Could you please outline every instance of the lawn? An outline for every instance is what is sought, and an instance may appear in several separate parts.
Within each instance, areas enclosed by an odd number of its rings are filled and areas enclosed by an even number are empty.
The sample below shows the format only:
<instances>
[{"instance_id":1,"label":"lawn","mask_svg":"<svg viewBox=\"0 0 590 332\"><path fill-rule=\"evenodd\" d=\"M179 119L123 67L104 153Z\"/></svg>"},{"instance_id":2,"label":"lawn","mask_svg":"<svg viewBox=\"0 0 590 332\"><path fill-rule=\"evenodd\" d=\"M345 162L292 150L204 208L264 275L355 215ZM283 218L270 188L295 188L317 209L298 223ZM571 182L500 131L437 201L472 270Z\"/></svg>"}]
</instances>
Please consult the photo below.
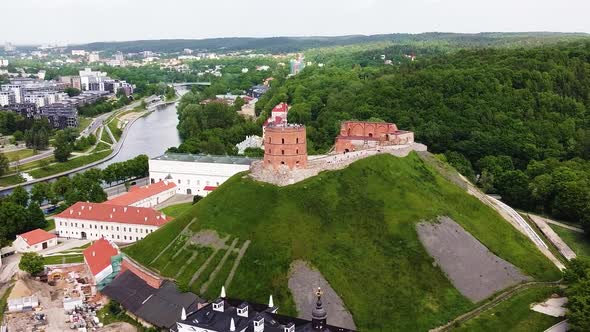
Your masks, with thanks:
<instances>
[{"instance_id":1,"label":"lawn","mask_svg":"<svg viewBox=\"0 0 590 332\"><path fill-rule=\"evenodd\" d=\"M105 158L111 154L111 149L106 151L100 152L89 155L73 158L65 162L61 163L55 163L43 168L40 168L27 172L36 179L45 177L63 172L80 167Z\"/></svg>"},{"instance_id":2,"label":"lawn","mask_svg":"<svg viewBox=\"0 0 590 332\"><path fill-rule=\"evenodd\" d=\"M18 171L25 171L43 166L45 164L49 164L56 161L53 155L49 156L49 157L24 164L19 165L18 169L20 170ZM12 167L11 166L10 171L14 172L16 171L16 167Z\"/></svg>"},{"instance_id":3,"label":"lawn","mask_svg":"<svg viewBox=\"0 0 590 332\"><path fill-rule=\"evenodd\" d=\"M106 129L105 130L103 126L103 128L101 136L101 140L108 143L114 143L111 138Z\"/></svg>"},{"instance_id":4,"label":"lawn","mask_svg":"<svg viewBox=\"0 0 590 332\"><path fill-rule=\"evenodd\" d=\"M14 185L25 182L25 181L21 176L17 174L13 174L8 176L0 177L0 186L3 187Z\"/></svg>"},{"instance_id":5,"label":"lawn","mask_svg":"<svg viewBox=\"0 0 590 332\"><path fill-rule=\"evenodd\" d=\"M8 287L3 295L0 299L0 322L4 322L3 317L4 313L7 308L7 304L8 298L12 290L12 286L10 287Z\"/></svg>"},{"instance_id":6,"label":"lawn","mask_svg":"<svg viewBox=\"0 0 590 332\"><path fill-rule=\"evenodd\" d=\"M93 118L86 117L80 116L79 119L79 124L77 128L79 132L81 132L85 129L92 123L93 119Z\"/></svg>"},{"instance_id":7,"label":"lawn","mask_svg":"<svg viewBox=\"0 0 590 332\"><path fill-rule=\"evenodd\" d=\"M8 159L11 162L19 160L36 155L38 152L34 150L30 149L21 149L23 150L12 151L3 153Z\"/></svg>"},{"instance_id":8,"label":"lawn","mask_svg":"<svg viewBox=\"0 0 590 332\"><path fill-rule=\"evenodd\" d=\"M174 205L169 206L160 210L168 216L171 216L175 218L178 217L185 212L189 210L192 205L192 202L182 203Z\"/></svg>"},{"instance_id":9,"label":"lawn","mask_svg":"<svg viewBox=\"0 0 590 332\"><path fill-rule=\"evenodd\" d=\"M560 226L552 224L550 226L562 239L577 255L590 257L590 240L586 234L582 233L576 232Z\"/></svg>"},{"instance_id":10,"label":"lawn","mask_svg":"<svg viewBox=\"0 0 590 332\"><path fill-rule=\"evenodd\" d=\"M44 228L45 231L50 231L55 229L55 220L53 219L47 219L47 227Z\"/></svg>"},{"instance_id":11,"label":"lawn","mask_svg":"<svg viewBox=\"0 0 590 332\"><path fill-rule=\"evenodd\" d=\"M114 119L108 123L108 126L111 132L117 141L120 140L122 134L122 130L119 128L118 127L119 121L118 119Z\"/></svg>"},{"instance_id":12,"label":"lawn","mask_svg":"<svg viewBox=\"0 0 590 332\"><path fill-rule=\"evenodd\" d=\"M111 149L111 147L110 145L102 141L98 143L94 149L93 152L96 152Z\"/></svg>"},{"instance_id":13,"label":"lawn","mask_svg":"<svg viewBox=\"0 0 590 332\"><path fill-rule=\"evenodd\" d=\"M543 331L565 318L557 318L539 313L531 310L529 306L533 303L542 302L553 294L559 292L558 287L541 287L529 288L525 290L506 301L457 327L454 331L460 332L465 331L488 331L492 332L499 331L531 331L529 332Z\"/></svg>"},{"instance_id":14,"label":"lawn","mask_svg":"<svg viewBox=\"0 0 590 332\"><path fill-rule=\"evenodd\" d=\"M281 187L255 181L241 174L234 176L179 217L124 251L146 266L195 217L197 221L189 227L194 233L207 228L251 242L228 291L231 296L254 302L265 303L271 293L283 314L297 315L287 283L290 264L294 259L304 259L320 270L351 311L358 329L362 331L424 331L443 324L476 306L457 291L427 253L418 239L414 224L424 220L433 220L438 216L449 216L479 240L494 253L517 266L526 274L538 280L558 280L561 274L532 243L493 210L445 179L414 153L404 159L382 154L356 162L344 170L327 172L293 185ZM205 297L218 294L212 290Z\"/></svg>"},{"instance_id":15,"label":"lawn","mask_svg":"<svg viewBox=\"0 0 590 332\"><path fill-rule=\"evenodd\" d=\"M46 265L59 264L80 263L84 262L84 258L83 255L79 254L80 255L77 254L73 255L59 255L43 257L44 263Z\"/></svg>"}]
</instances>

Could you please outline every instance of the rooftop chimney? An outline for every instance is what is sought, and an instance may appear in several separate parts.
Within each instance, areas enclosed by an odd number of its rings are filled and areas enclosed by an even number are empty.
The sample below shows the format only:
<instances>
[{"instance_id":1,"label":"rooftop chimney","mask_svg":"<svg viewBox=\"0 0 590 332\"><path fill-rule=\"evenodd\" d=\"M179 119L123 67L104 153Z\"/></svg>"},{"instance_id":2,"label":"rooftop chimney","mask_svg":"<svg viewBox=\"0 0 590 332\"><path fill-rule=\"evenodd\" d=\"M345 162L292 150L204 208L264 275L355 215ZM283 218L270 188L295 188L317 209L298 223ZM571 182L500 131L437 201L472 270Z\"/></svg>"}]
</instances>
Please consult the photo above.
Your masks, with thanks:
<instances>
[{"instance_id":1,"label":"rooftop chimney","mask_svg":"<svg viewBox=\"0 0 590 332\"><path fill-rule=\"evenodd\" d=\"M258 315L254 318L253 322L254 332L263 332L264 330L264 317L260 315Z\"/></svg>"},{"instance_id":2,"label":"rooftop chimney","mask_svg":"<svg viewBox=\"0 0 590 332\"><path fill-rule=\"evenodd\" d=\"M94 258L95 254L95 251L92 251L92 255Z\"/></svg>"},{"instance_id":3,"label":"rooftop chimney","mask_svg":"<svg viewBox=\"0 0 590 332\"><path fill-rule=\"evenodd\" d=\"M89 212L92 208L92 206L89 206Z\"/></svg>"}]
</instances>

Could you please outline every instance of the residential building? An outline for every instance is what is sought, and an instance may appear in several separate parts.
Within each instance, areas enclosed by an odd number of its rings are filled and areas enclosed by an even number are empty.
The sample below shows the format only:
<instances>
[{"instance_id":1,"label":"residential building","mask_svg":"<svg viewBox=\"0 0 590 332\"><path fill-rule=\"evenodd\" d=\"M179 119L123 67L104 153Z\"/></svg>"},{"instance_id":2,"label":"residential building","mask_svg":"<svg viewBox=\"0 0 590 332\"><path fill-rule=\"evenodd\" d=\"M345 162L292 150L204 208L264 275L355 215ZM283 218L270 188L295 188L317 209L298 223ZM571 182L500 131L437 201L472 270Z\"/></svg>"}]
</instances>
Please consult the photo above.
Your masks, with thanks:
<instances>
[{"instance_id":1,"label":"residential building","mask_svg":"<svg viewBox=\"0 0 590 332\"><path fill-rule=\"evenodd\" d=\"M39 113L41 117L47 118L51 125L56 129L75 128L78 126L78 113L77 109L73 106L66 104L59 103L55 103L50 105L41 107L39 109Z\"/></svg>"},{"instance_id":2,"label":"residential building","mask_svg":"<svg viewBox=\"0 0 590 332\"><path fill-rule=\"evenodd\" d=\"M175 195L177 189L175 183L167 180L159 181L155 183L143 186L134 186L130 188L129 192L123 194L112 199L106 202L109 204L124 206L143 207L153 207L167 200Z\"/></svg>"},{"instance_id":3,"label":"residential building","mask_svg":"<svg viewBox=\"0 0 590 332\"><path fill-rule=\"evenodd\" d=\"M98 203L78 202L54 217L55 221L57 234L61 237L96 240L102 238L108 239L118 243L132 243L141 239L173 219L160 212L150 208L121 206L105 203Z\"/></svg>"},{"instance_id":4,"label":"residential building","mask_svg":"<svg viewBox=\"0 0 590 332\"><path fill-rule=\"evenodd\" d=\"M223 290L220 298L193 312L183 309L177 322L174 331L179 332L215 332L238 331L267 332L312 332L316 331L327 332L353 332L353 330L328 324L328 314L322 303L322 292L319 288L316 292L316 300L311 315L312 319L308 320L277 314L278 308L274 304L271 297L268 305L249 303L242 300L226 298Z\"/></svg>"},{"instance_id":5,"label":"residential building","mask_svg":"<svg viewBox=\"0 0 590 332\"><path fill-rule=\"evenodd\" d=\"M259 98L263 95L268 91L270 87L267 85L256 85L247 90L247 95L254 98Z\"/></svg>"},{"instance_id":6,"label":"residential building","mask_svg":"<svg viewBox=\"0 0 590 332\"><path fill-rule=\"evenodd\" d=\"M88 53L84 50L71 50L71 55L74 56L86 56L86 53Z\"/></svg>"},{"instance_id":7,"label":"residential building","mask_svg":"<svg viewBox=\"0 0 590 332\"><path fill-rule=\"evenodd\" d=\"M82 90L86 90L105 91L104 86L104 81L109 79L106 72L93 71L89 68L85 68L84 70L78 72L81 80L81 84Z\"/></svg>"},{"instance_id":8,"label":"residential building","mask_svg":"<svg viewBox=\"0 0 590 332\"><path fill-rule=\"evenodd\" d=\"M149 160L150 179L153 184L154 183L165 180L176 183L177 193L193 195L205 196L232 176L240 172L247 171L252 163L258 159L245 157L201 155L191 154L167 153Z\"/></svg>"},{"instance_id":9,"label":"residential building","mask_svg":"<svg viewBox=\"0 0 590 332\"><path fill-rule=\"evenodd\" d=\"M38 109L36 105L32 103L14 103L6 106L4 108L14 112L26 118L38 118L40 117Z\"/></svg>"},{"instance_id":10,"label":"residential building","mask_svg":"<svg viewBox=\"0 0 590 332\"><path fill-rule=\"evenodd\" d=\"M108 282L112 281L120 269L120 258L115 257L121 254L118 247L114 242L101 238L92 243L90 246L83 251L84 261L93 279L93 284L101 290Z\"/></svg>"},{"instance_id":11,"label":"residential building","mask_svg":"<svg viewBox=\"0 0 590 332\"><path fill-rule=\"evenodd\" d=\"M57 236L41 229L37 229L18 235L13 243L13 247L15 248L17 252L37 252L57 245Z\"/></svg>"},{"instance_id":12,"label":"residential building","mask_svg":"<svg viewBox=\"0 0 590 332\"><path fill-rule=\"evenodd\" d=\"M0 59L0 67L7 67L9 64L9 60L7 59Z\"/></svg>"},{"instance_id":13,"label":"residential building","mask_svg":"<svg viewBox=\"0 0 590 332\"><path fill-rule=\"evenodd\" d=\"M7 106L7 105L15 103L15 98L14 93L13 93L10 91L0 91L0 106Z\"/></svg>"},{"instance_id":14,"label":"residential building","mask_svg":"<svg viewBox=\"0 0 590 332\"><path fill-rule=\"evenodd\" d=\"M97 62L100 61L100 57L98 52L92 52L88 54L88 62L91 63Z\"/></svg>"}]
</instances>

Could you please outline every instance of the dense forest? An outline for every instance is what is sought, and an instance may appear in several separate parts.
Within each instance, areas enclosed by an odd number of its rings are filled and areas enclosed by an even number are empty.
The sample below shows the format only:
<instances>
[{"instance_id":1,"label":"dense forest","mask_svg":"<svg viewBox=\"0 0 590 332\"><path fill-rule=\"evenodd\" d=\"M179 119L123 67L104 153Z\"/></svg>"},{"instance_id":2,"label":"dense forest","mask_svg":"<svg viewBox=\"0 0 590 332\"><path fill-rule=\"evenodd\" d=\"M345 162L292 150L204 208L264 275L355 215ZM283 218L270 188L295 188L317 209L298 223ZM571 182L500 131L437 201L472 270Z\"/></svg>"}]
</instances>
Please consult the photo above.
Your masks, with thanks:
<instances>
[{"instance_id":1,"label":"dense forest","mask_svg":"<svg viewBox=\"0 0 590 332\"><path fill-rule=\"evenodd\" d=\"M525 33L484 33L470 34L448 33L432 33L410 34L405 33L373 35L356 35L327 37L323 36L297 37L242 38L216 38L195 40L193 39L145 40L117 42L101 42L71 46L70 49L82 49L94 51L108 51L139 52L147 50L158 52L181 52L184 48L206 51L225 51L254 50L272 53L293 52L322 47L329 47L377 42L406 43L413 43L438 41L463 47L508 46L528 44L535 45L554 42L558 40L571 39L586 37L586 34L539 32L529 32Z\"/></svg>"},{"instance_id":2,"label":"dense forest","mask_svg":"<svg viewBox=\"0 0 590 332\"><path fill-rule=\"evenodd\" d=\"M507 202L517 207L547 213L566 220L585 222L590 208L590 180L588 176L590 151L590 128L588 108L590 104L590 43L580 42L538 48L514 49L489 48L436 53L394 66L374 66L375 50L345 57L338 64L322 68L311 66L281 86L276 86L258 102L256 109L266 115L278 102L284 101L290 104L289 122L304 123L308 129L308 148L310 153L322 153L330 150L342 120L357 120L377 119L397 123L400 128L416 131L416 140L428 145L430 151L441 154L444 158L488 192L501 194ZM364 56L367 66L359 66L359 60Z\"/></svg>"}]
</instances>

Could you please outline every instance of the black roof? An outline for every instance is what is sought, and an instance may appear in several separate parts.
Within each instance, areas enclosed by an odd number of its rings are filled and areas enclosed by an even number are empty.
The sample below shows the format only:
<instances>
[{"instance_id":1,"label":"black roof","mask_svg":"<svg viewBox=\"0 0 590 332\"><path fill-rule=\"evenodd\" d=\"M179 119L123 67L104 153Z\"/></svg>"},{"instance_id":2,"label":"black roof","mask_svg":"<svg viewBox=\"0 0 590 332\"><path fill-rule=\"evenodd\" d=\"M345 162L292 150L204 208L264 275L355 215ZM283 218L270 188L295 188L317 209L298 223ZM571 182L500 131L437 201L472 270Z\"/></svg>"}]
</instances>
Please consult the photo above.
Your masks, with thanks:
<instances>
[{"instance_id":1,"label":"black roof","mask_svg":"<svg viewBox=\"0 0 590 332\"><path fill-rule=\"evenodd\" d=\"M116 278L102 290L103 294L118 302L128 311L155 326L162 328L171 328L180 319L182 308L185 308L186 312L191 312L197 310L197 304L200 300L194 293L181 293L176 287L174 283L166 280L162 283L161 287L157 289L150 286L143 280L130 271L127 270Z\"/></svg>"}]
</instances>

